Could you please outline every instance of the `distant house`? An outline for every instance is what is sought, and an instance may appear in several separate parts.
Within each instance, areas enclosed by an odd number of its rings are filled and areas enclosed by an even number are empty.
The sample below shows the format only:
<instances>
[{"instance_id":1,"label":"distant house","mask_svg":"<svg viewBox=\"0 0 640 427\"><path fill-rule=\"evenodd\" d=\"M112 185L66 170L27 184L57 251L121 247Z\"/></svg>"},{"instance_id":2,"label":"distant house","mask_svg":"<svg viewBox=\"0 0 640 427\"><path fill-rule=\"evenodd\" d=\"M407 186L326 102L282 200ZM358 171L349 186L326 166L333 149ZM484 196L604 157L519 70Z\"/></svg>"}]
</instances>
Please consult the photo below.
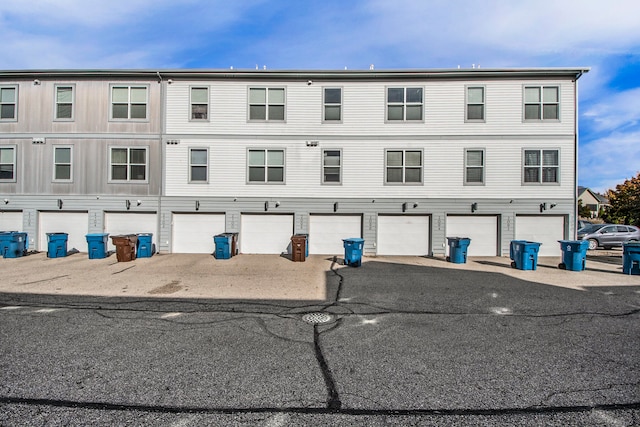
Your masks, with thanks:
<instances>
[{"instance_id":1,"label":"distant house","mask_svg":"<svg viewBox=\"0 0 640 427\"><path fill-rule=\"evenodd\" d=\"M582 200L582 205L588 207L591 212L591 218L595 218L599 216L599 212L605 207L610 206L608 199L586 187L578 187L578 200Z\"/></svg>"}]
</instances>

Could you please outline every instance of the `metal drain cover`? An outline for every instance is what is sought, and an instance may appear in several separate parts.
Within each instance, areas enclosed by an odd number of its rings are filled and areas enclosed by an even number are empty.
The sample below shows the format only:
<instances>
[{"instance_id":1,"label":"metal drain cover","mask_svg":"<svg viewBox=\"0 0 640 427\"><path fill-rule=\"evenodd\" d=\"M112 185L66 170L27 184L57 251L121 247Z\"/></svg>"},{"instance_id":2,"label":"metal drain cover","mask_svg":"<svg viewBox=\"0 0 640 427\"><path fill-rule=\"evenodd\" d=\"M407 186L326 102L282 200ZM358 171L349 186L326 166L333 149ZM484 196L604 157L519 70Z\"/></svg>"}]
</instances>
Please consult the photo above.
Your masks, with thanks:
<instances>
[{"instance_id":1,"label":"metal drain cover","mask_svg":"<svg viewBox=\"0 0 640 427\"><path fill-rule=\"evenodd\" d=\"M322 324L327 323L333 320L333 318L330 314L318 312L308 313L302 316L302 320L307 323L314 324Z\"/></svg>"}]
</instances>

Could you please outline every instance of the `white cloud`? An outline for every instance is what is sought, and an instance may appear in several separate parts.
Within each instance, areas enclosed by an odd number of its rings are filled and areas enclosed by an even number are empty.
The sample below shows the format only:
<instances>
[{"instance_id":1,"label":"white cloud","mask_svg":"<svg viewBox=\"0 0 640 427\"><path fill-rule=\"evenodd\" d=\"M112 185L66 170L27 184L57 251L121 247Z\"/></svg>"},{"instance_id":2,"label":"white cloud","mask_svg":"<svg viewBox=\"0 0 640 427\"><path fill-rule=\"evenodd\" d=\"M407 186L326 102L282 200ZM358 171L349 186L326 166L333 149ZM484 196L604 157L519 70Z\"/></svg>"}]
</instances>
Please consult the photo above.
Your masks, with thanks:
<instances>
[{"instance_id":1,"label":"white cloud","mask_svg":"<svg viewBox=\"0 0 640 427\"><path fill-rule=\"evenodd\" d=\"M593 104L588 107L583 114L585 118L591 121L596 131L611 131L616 130L620 131L626 128L636 128L640 123L640 87L633 89L611 94L602 97L600 101Z\"/></svg>"}]
</instances>

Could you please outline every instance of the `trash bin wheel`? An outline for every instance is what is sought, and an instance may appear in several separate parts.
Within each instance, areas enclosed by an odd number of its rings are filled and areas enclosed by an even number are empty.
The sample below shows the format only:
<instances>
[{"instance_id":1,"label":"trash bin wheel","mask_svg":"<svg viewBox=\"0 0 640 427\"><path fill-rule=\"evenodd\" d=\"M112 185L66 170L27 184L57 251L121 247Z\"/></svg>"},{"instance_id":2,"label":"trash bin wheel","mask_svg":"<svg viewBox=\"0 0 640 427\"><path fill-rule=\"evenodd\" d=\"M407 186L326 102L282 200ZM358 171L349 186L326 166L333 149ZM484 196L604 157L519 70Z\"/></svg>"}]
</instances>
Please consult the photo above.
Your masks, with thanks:
<instances>
[{"instance_id":1,"label":"trash bin wheel","mask_svg":"<svg viewBox=\"0 0 640 427\"><path fill-rule=\"evenodd\" d=\"M511 263L511 267L514 268L516 268L516 264L515 261L512 261Z\"/></svg>"},{"instance_id":2,"label":"trash bin wheel","mask_svg":"<svg viewBox=\"0 0 640 427\"><path fill-rule=\"evenodd\" d=\"M558 268L562 270L566 270L566 265L564 263L560 263L558 266Z\"/></svg>"},{"instance_id":3,"label":"trash bin wheel","mask_svg":"<svg viewBox=\"0 0 640 427\"><path fill-rule=\"evenodd\" d=\"M447 263L448 262L450 262L450 258L448 255L446 258Z\"/></svg>"}]
</instances>

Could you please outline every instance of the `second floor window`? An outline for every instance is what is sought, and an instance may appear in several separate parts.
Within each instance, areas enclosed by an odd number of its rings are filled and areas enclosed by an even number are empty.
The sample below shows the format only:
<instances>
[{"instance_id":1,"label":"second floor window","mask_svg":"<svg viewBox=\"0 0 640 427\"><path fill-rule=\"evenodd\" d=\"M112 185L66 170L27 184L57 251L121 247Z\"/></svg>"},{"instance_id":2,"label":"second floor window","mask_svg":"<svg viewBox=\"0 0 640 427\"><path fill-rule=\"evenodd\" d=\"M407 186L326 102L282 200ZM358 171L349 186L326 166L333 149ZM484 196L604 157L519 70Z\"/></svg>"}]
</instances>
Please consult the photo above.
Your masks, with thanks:
<instances>
[{"instance_id":1,"label":"second floor window","mask_svg":"<svg viewBox=\"0 0 640 427\"><path fill-rule=\"evenodd\" d=\"M16 148L14 147L0 146L0 181L15 181L16 154Z\"/></svg>"},{"instance_id":2,"label":"second floor window","mask_svg":"<svg viewBox=\"0 0 640 427\"><path fill-rule=\"evenodd\" d=\"M469 149L465 151L465 184L484 184L484 149Z\"/></svg>"},{"instance_id":3,"label":"second floor window","mask_svg":"<svg viewBox=\"0 0 640 427\"><path fill-rule=\"evenodd\" d=\"M56 86L55 91L56 104L55 109L55 120L69 120L73 119L73 86Z\"/></svg>"},{"instance_id":4,"label":"second floor window","mask_svg":"<svg viewBox=\"0 0 640 427\"><path fill-rule=\"evenodd\" d=\"M249 120L266 121L285 121L285 88L249 88Z\"/></svg>"},{"instance_id":5,"label":"second floor window","mask_svg":"<svg viewBox=\"0 0 640 427\"><path fill-rule=\"evenodd\" d=\"M0 88L0 120L16 120L17 116L17 86L5 86Z\"/></svg>"},{"instance_id":6,"label":"second floor window","mask_svg":"<svg viewBox=\"0 0 640 427\"><path fill-rule=\"evenodd\" d=\"M208 178L208 149L190 149L189 165L190 169L190 182L207 182Z\"/></svg>"},{"instance_id":7,"label":"second floor window","mask_svg":"<svg viewBox=\"0 0 640 427\"><path fill-rule=\"evenodd\" d=\"M71 181L72 177L72 147L54 147L54 181Z\"/></svg>"},{"instance_id":8,"label":"second floor window","mask_svg":"<svg viewBox=\"0 0 640 427\"><path fill-rule=\"evenodd\" d=\"M324 122L337 122L342 120L342 88L324 88L324 96L323 100L324 104Z\"/></svg>"},{"instance_id":9,"label":"second floor window","mask_svg":"<svg viewBox=\"0 0 640 427\"><path fill-rule=\"evenodd\" d=\"M386 183L422 183L422 151L418 150L387 150L385 162L386 164Z\"/></svg>"},{"instance_id":10,"label":"second floor window","mask_svg":"<svg viewBox=\"0 0 640 427\"><path fill-rule=\"evenodd\" d=\"M546 184L559 182L559 150L530 150L528 149L524 151L524 164L523 179L524 183L539 183Z\"/></svg>"},{"instance_id":11,"label":"second floor window","mask_svg":"<svg viewBox=\"0 0 640 427\"><path fill-rule=\"evenodd\" d=\"M524 120L540 121L549 120L559 120L559 88L556 86L537 86L533 87L525 87L524 92L525 103L524 104Z\"/></svg>"},{"instance_id":12,"label":"second floor window","mask_svg":"<svg viewBox=\"0 0 640 427\"><path fill-rule=\"evenodd\" d=\"M142 120L147 119L147 107L148 99L146 86L112 86L111 105L111 119Z\"/></svg>"},{"instance_id":13,"label":"second floor window","mask_svg":"<svg viewBox=\"0 0 640 427\"><path fill-rule=\"evenodd\" d=\"M407 88L389 87L387 90L387 121L423 121L423 88Z\"/></svg>"},{"instance_id":14,"label":"second floor window","mask_svg":"<svg viewBox=\"0 0 640 427\"><path fill-rule=\"evenodd\" d=\"M135 147L112 147L110 157L110 179L113 181L146 181L147 177L146 173L147 169L147 149Z\"/></svg>"},{"instance_id":15,"label":"second floor window","mask_svg":"<svg viewBox=\"0 0 640 427\"><path fill-rule=\"evenodd\" d=\"M485 121L485 110L484 87L468 87L467 92L466 103L467 101L466 110L466 121Z\"/></svg>"},{"instance_id":16,"label":"second floor window","mask_svg":"<svg viewBox=\"0 0 640 427\"><path fill-rule=\"evenodd\" d=\"M192 87L191 90L190 100L191 108L191 120L208 120L208 107L209 101L208 88L204 87Z\"/></svg>"},{"instance_id":17,"label":"second floor window","mask_svg":"<svg viewBox=\"0 0 640 427\"><path fill-rule=\"evenodd\" d=\"M275 150L269 150L251 149L248 153L248 181L252 183L284 183L284 173L285 159L284 150L277 149Z\"/></svg>"},{"instance_id":18,"label":"second floor window","mask_svg":"<svg viewBox=\"0 0 640 427\"><path fill-rule=\"evenodd\" d=\"M327 150L323 150L323 183L332 184L341 184L341 150L335 150L329 149Z\"/></svg>"}]
</instances>

